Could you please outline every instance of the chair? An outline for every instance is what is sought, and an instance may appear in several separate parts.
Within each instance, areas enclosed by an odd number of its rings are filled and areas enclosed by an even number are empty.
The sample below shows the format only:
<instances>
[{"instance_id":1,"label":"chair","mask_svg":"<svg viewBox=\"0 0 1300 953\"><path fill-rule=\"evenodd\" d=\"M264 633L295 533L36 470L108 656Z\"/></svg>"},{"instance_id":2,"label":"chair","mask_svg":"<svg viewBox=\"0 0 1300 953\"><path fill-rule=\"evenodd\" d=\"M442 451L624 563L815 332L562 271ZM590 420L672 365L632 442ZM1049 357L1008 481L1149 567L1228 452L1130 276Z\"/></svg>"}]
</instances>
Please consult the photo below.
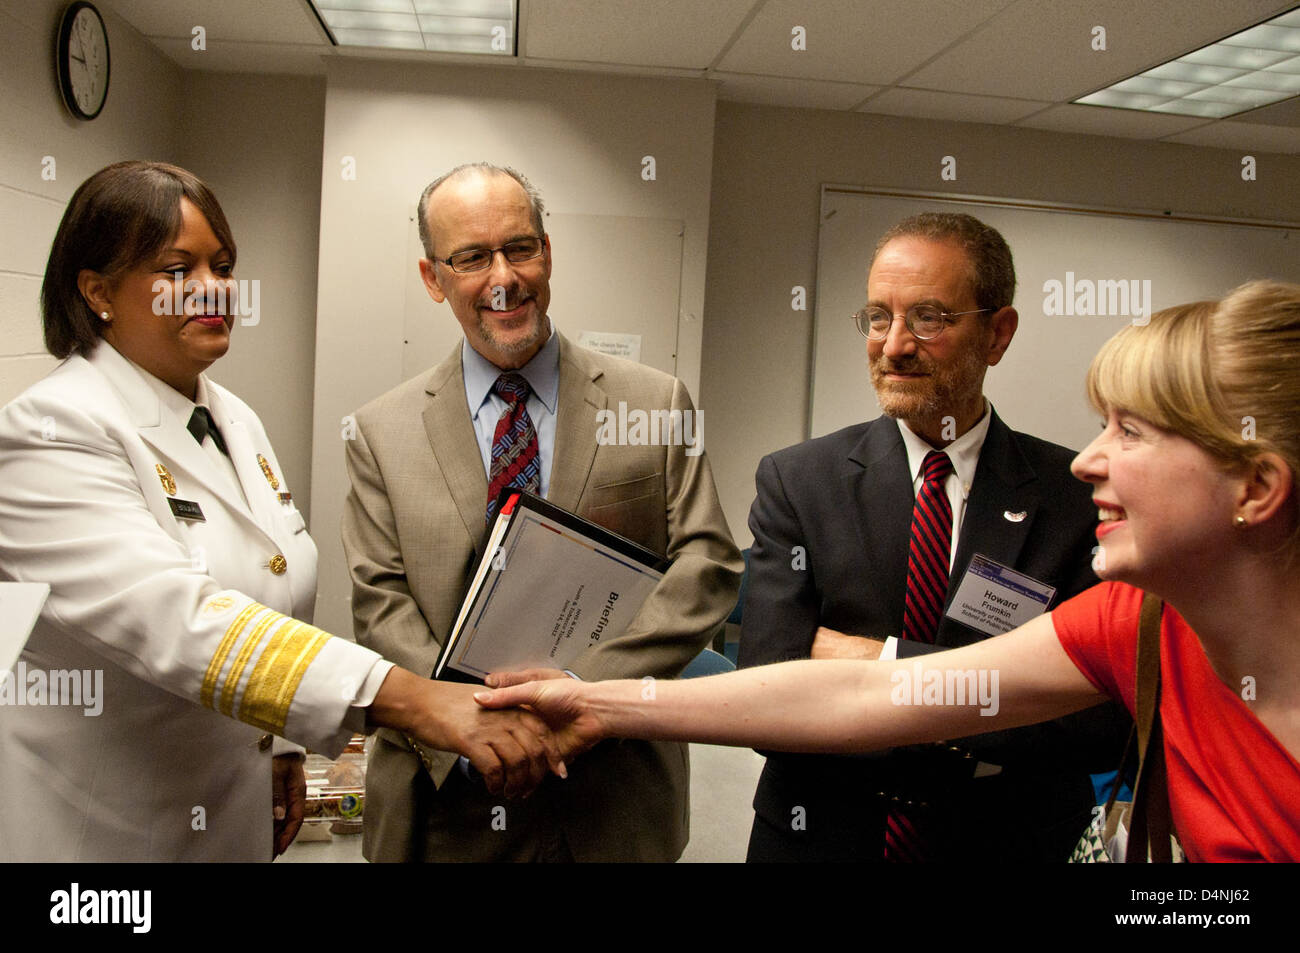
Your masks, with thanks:
<instances>
[{"instance_id":1,"label":"chair","mask_svg":"<svg viewBox=\"0 0 1300 953\"><path fill-rule=\"evenodd\" d=\"M750 548L745 548L741 552L744 562L744 570L738 595L737 603L725 622L732 624L740 625L742 620L742 612L749 578Z\"/></svg>"},{"instance_id":2,"label":"chair","mask_svg":"<svg viewBox=\"0 0 1300 953\"><path fill-rule=\"evenodd\" d=\"M744 570L736 604L713 640L712 646L714 650L725 655L733 664L737 662L739 633L734 639L727 640L730 626L741 626L743 607L746 595L749 577L750 549L746 548L741 551L744 562Z\"/></svg>"},{"instance_id":3,"label":"chair","mask_svg":"<svg viewBox=\"0 0 1300 953\"><path fill-rule=\"evenodd\" d=\"M736 666L730 659L710 649L706 648L688 664L681 674L680 678L692 678L718 674L735 670Z\"/></svg>"}]
</instances>

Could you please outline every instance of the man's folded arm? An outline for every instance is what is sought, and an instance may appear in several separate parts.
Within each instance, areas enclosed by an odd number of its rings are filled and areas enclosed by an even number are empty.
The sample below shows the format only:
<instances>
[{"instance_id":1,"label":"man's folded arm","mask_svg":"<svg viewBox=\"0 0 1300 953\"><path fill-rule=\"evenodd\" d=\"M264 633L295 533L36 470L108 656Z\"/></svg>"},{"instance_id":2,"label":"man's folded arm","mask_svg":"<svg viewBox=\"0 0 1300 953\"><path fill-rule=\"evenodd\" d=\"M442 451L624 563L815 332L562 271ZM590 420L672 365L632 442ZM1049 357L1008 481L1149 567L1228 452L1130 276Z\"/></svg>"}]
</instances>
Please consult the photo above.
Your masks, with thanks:
<instances>
[{"instance_id":1,"label":"man's folded arm","mask_svg":"<svg viewBox=\"0 0 1300 953\"><path fill-rule=\"evenodd\" d=\"M739 666L747 667L810 657L815 633L818 629L821 603L809 555L812 549L786 494L781 475L773 457L769 454L760 462L756 475L756 497L749 514L749 525L753 538L748 567L749 576L742 613Z\"/></svg>"},{"instance_id":2,"label":"man's folded arm","mask_svg":"<svg viewBox=\"0 0 1300 953\"><path fill-rule=\"evenodd\" d=\"M1105 703L1046 722L954 740L954 744L986 763L1008 765L1058 759L1078 769L1096 773L1115 769L1121 757L1131 720L1123 705L1113 702ZM1068 562L1073 571L1058 588L1057 605L1096 584L1098 580L1091 568L1093 539L1089 522L1086 535L1081 533ZM897 657L901 659L944 651L943 647L899 640Z\"/></svg>"}]
</instances>

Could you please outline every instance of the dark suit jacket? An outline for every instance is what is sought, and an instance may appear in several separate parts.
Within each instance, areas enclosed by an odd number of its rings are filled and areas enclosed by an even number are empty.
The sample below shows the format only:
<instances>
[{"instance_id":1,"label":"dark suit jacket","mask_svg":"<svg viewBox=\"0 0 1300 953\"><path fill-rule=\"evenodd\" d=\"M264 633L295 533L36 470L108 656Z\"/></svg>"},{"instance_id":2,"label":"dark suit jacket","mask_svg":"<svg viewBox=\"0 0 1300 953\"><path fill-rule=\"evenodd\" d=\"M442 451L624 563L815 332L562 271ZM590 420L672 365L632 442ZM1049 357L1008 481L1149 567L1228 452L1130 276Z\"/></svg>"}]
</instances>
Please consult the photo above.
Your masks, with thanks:
<instances>
[{"instance_id":1,"label":"dark suit jacket","mask_svg":"<svg viewBox=\"0 0 1300 953\"><path fill-rule=\"evenodd\" d=\"M883 845L883 821L893 797L930 804L934 858L997 859L1065 859L1087 821L1093 795L1087 772L1115 767L1122 752L1126 716L1114 705L1045 724L977 736L951 745L919 746L868 756L770 755L755 796L754 809L776 831L789 832L790 852L756 859L879 859ZM750 523L754 537L739 653L741 667L808 657L818 626L876 638L901 635L914 495L903 441L895 420L883 417L766 456L759 465ZM994 412L967 503L948 592L950 601L976 551L1057 588L1052 607L1097 582L1091 563L1096 514L1089 488L1070 475L1071 450L1008 429ZM965 645L987 636L945 616L936 635L936 649ZM1002 767L999 774L976 779L972 776L979 761ZM931 650L928 646L900 641L899 657ZM1004 516L1025 513L1018 523Z\"/></svg>"}]
</instances>

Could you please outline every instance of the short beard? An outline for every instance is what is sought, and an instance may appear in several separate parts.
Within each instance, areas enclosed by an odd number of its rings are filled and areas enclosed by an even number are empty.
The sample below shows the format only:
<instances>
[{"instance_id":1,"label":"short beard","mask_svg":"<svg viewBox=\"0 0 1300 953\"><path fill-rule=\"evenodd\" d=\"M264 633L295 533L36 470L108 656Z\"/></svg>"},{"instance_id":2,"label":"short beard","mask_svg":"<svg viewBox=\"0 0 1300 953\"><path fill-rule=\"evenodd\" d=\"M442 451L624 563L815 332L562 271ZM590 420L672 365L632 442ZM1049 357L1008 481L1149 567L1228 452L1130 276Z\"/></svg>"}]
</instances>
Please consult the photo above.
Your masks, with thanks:
<instances>
[{"instance_id":1,"label":"short beard","mask_svg":"<svg viewBox=\"0 0 1300 953\"><path fill-rule=\"evenodd\" d=\"M516 339L504 340L498 335L498 331L481 318L479 322L479 333L482 339L492 347L503 354L515 355L525 353L549 336L550 326L548 318L544 315L538 315L531 333Z\"/></svg>"},{"instance_id":2,"label":"short beard","mask_svg":"<svg viewBox=\"0 0 1300 953\"><path fill-rule=\"evenodd\" d=\"M879 405L884 414L894 418L917 422L937 422L945 415L957 417L960 407L982 392L982 380L987 364L975 350L967 349L956 364L937 371L933 362L917 357L902 363L889 362L883 356L870 364L870 375ZM885 374L890 371L903 373L922 372L931 375L909 383L892 382L885 379Z\"/></svg>"}]
</instances>

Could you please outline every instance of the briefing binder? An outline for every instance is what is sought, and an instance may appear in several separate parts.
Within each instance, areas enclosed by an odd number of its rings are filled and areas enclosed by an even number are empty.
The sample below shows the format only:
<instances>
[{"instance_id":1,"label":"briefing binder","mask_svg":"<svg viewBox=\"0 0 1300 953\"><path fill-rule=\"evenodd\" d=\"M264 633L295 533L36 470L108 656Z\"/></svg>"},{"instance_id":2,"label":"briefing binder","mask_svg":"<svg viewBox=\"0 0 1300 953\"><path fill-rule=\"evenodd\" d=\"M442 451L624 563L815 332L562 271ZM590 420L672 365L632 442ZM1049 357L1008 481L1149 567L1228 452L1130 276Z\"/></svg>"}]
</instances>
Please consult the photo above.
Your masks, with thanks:
<instances>
[{"instance_id":1,"label":"briefing binder","mask_svg":"<svg viewBox=\"0 0 1300 953\"><path fill-rule=\"evenodd\" d=\"M456 620L439 655L433 675L435 679L481 683L489 672L536 667L565 669L590 646L621 636L667 568L667 561L657 553L526 491L506 488L498 499L498 515L487 531L482 556L472 576Z\"/></svg>"}]
</instances>

